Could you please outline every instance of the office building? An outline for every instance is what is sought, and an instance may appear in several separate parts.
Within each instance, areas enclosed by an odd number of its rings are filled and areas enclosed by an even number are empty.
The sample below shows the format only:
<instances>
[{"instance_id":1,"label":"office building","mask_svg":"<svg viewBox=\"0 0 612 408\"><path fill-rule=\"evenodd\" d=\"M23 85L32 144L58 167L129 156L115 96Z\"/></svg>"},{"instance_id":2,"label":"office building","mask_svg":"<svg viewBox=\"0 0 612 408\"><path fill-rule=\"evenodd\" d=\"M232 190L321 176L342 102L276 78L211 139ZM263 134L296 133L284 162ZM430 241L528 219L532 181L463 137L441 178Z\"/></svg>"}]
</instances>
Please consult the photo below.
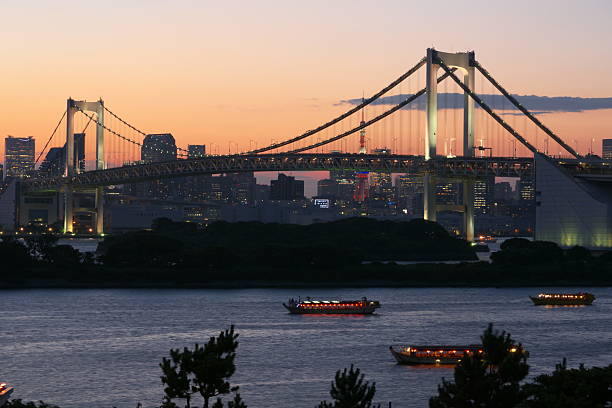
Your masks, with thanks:
<instances>
[{"instance_id":1,"label":"office building","mask_svg":"<svg viewBox=\"0 0 612 408\"><path fill-rule=\"evenodd\" d=\"M4 169L5 177L24 177L31 173L34 169L35 159L35 139L32 137L15 137L9 136L5 138L5 154Z\"/></svg>"},{"instance_id":2,"label":"office building","mask_svg":"<svg viewBox=\"0 0 612 408\"><path fill-rule=\"evenodd\" d=\"M494 200L495 184L495 177L488 177L484 179L476 179L473 186L474 198L474 206L475 214L479 215L491 213L491 206Z\"/></svg>"},{"instance_id":3,"label":"office building","mask_svg":"<svg viewBox=\"0 0 612 408\"><path fill-rule=\"evenodd\" d=\"M177 149L174 137L169 133L165 133L163 134L149 134L144 138L141 150L141 160L146 163L176 160L177 156Z\"/></svg>"},{"instance_id":4,"label":"office building","mask_svg":"<svg viewBox=\"0 0 612 408\"><path fill-rule=\"evenodd\" d=\"M330 179L322 179L317 182L317 196L324 198L336 198L338 195L338 182L334 180Z\"/></svg>"},{"instance_id":5,"label":"office building","mask_svg":"<svg viewBox=\"0 0 612 408\"><path fill-rule=\"evenodd\" d=\"M612 160L612 139L603 139L602 142L602 158L608 160Z\"/></svg>"},{"instance_id":6,"label":"office building","mask_svg":"<svg viewBox=\"0 0 612 408\"><path fill-rule=\"evenodd\" d=\"M188 159L203 157L206 155L206 149L205 145L188 145Z\"/></svg>"},{"instance_id":7,"label":"office building","mask_svg":"<svg viewBox=\"0 0 612 408\"><path fill-rule=\"evenodd\" d=\"M64 143L64 147L54 147L49 149L43 161L40 166L39 171L43 174L49 176L58 176L64 174L65 170L66 148ZM85 133L76 133L74 136L74 159L75 169L77 173L83 172L86 170L85 163Z\"/></svg>"},{"instance_id":8,"label":"office building","mask_svg":"<svg viewBox=\"0 0 612 408\"><path fill-rule=\"evenodd\" d=\"M396 197L398 209L405 214L416 215L421 214L423 210L423 182L422 177L408 174L396 176L395 183Z\"/></svg>"},{"instance_id":9,"label":"office building","mask_svg":"<svg viewBox=\"0 0 612 408\"><path fill-rule=\"evenodd\" d=\"M304 181L295 179L295 177L285 175L285 174L280 173L277 180L271 180L270 200L300 200L304 199Z\"/></svg>"}]
</instances>

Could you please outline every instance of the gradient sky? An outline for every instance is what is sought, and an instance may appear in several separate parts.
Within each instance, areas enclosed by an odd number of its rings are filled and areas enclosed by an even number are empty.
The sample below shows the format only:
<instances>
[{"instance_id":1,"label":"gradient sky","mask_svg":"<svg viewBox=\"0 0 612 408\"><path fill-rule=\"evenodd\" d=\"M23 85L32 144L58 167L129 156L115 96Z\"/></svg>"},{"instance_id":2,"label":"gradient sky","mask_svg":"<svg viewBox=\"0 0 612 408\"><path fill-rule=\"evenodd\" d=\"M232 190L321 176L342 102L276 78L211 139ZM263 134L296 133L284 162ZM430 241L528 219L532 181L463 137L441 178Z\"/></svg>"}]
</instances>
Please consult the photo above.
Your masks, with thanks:
<instances>
[{"instance_id":1,"label":"gradient sky","mask_svg":"<svg viewBox=\"0 0 612 408\"><path fill-rule=\"evenodd\" d=\"M251 139L260 145L294 136L321 123L347 107L334 105L339 101L374 92L411 67L431 45L446 51L475 50L478 60L513 93L555 96L612 97L612 24L612 2L608 0L558 1L405 1L264 1L250 2L129 0L97 2L42 0L3 0L0 5L0 135L36 136L39 150L64 110L66 98L94 100L102 96L108 107L148 133L172 132L181 146L197 142L216 147L220 153L226 153L230 141L246 151ZM597 153L601 137L612 137L612 110L590 112L542 115L543 120L569 141L576 140L584 153L593 137Z\"/></svg>"}]
</instances>

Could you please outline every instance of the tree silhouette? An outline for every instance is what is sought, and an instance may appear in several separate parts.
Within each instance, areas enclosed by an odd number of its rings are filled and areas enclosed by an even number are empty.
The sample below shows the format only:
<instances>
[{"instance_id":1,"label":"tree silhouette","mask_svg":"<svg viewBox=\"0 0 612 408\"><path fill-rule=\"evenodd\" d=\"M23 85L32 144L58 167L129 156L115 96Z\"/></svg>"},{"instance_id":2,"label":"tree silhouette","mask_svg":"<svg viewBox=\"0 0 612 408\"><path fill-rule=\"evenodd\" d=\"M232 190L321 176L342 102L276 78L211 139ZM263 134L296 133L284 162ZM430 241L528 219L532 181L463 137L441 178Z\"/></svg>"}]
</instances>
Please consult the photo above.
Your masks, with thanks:
<instances>
[{"instance_id":1,"label":"tree silhouette","mask_svg":"<svg viewBox=\"0 0 612 408\"><path fill-rule=\"evenodd\" d=\"M191 401L194 394L200 394L204 401L203 408L208 408L210 399L216 396L227 394L233 391L237 391L239 387L232 387L228 381L235 371L235 366L234 362L236 354L238 334L234 333L234 325L220 333L218 337L213 336L203 347L196 343L193 350L185 348L181 350L177 349L170 350L170 358L164 358L160 366L163 373L161 379L165 386L165 399L164 406L169 407L174 405L173 399L185 399L187 408L191 407ZM238 408L246 407L238 394L232 403L238 405L229 405Z\"/></svg>"},{"instance_id":2,"label":"tree silhouette","mask_svg":"<svg viewBox=\"0 0 612 408\"><path fill-rule=\"evenodd\" d=\"M331 385L330 395L334 401L331 403L324 401L319 404L317 408L375 408L380 406L373 406L372 401L376 392L375 383L370 384L364 380L364 374L361 374L359 368L354 368L352 364L348 370L346 368L341 372L339 369L336 373L334 382Z\"/></svg>"},{"instance_id":3,"label":"tree silhouette","mask_svg":"<svg viewBox=\"0 0 612 408\"><path fill-rule=\"evenodd\" d=\"M612 365L605 367L594 367L587 369L582 365L577 369L567 369L565 358L562 363L557 365L554 373L541 375L535 378L534 382L525 385L526 402L521 406L532 408L602 408L612 406Z\"/></svg>"},{"instance_id":4,"label":"tree silhouette","mask_svg":"<svg viewBox=\"0 0 612 408\"><path fill-rule=\"evenodd\" d=\"M490 324L481 337L484 354L474 353L463 358L454 371L454 382L443 380L438 389L438 395L431 398L429 404L430 408L459 408L486 407L507 408L514 407L524 399L519 382L528 375L527 354L523 349L521 343L517 344L507 333L492 330L494 325Z\"/></svg>"}]
</instances>

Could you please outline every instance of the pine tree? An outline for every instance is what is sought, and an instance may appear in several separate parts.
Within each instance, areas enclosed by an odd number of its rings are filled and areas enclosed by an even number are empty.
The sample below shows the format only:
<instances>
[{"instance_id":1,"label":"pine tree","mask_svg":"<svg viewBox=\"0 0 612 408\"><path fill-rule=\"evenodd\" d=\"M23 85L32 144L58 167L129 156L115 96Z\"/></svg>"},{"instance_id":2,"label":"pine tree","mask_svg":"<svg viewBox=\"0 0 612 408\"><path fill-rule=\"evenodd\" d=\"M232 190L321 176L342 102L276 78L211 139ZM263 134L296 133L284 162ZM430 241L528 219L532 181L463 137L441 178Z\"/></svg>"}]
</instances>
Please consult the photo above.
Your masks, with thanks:
<instances>
[{"instance_id":1,"label":"pine tree","mask_svg":"<svg viewBox=\"0 0 612 408\"><path fill-rule=\"evenodd\" d=\"M490 324L481 337L484 353L465 356L455 369L453 382L443 379L442 383L438 388L438 396L432 397L429 403L430 408L474 408L478 407L503 408L509 408L514 407L524 399L519 383L528 375L527 354L520 343L516 344L509 334L492 330L494 325Z\"/></svg>"},{"instance_id":2,"label":"pine tree","mask_svg":"<svg viewBox=\"0 0 612 408\"><path fill-rule=\"evenodd\" d=\"M203 347L196 343L193 350L185 348L182 351L178 349L170 351L170 359L164 358L160 366L163 372L161 379L165 386L165 406L171 406L173 399L186 399L186 408L190 408L190 404L194 394L200 394L204 401L203 407L208 408L210 399L215 397L237 391L239 387L232 387L229 380L236 368L234 362L236 354L238 334L234 333L234 325L216 336L211 337ZM233 402L237 408L246 407L237 394Z\"/></svg>"},{"instance_id":3,"label":"pine tree","mask_svg":"<svg viewBox=\"0 0 612 408\"><path fill-rule=\"evenodd\" d=\"M370 384L364 380L364 375L360 373L360 369L354 368L352 364L348 370L346 368L341 372L340 370L336 372L335 379L331 386L330 394L334 402L330 403L324 401L319 404L317 408L376 408L380 406L373 406L372 403L376 390L375 383Z\"/></svg>"}]
</instances>

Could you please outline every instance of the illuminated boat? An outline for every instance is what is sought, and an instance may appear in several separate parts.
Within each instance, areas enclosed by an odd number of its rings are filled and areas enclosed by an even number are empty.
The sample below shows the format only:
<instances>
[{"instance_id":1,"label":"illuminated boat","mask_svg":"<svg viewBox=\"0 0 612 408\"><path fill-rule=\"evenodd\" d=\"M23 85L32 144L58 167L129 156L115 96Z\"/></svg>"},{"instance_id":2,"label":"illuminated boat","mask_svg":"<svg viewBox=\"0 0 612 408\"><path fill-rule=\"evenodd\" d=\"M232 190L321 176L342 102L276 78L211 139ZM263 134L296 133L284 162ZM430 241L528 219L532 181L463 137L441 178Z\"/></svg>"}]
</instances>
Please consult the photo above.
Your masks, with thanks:
<instances>
[{"instance_id":1,"label":"illuminated boat","mask_svg":"<svg viewBox=\"0 0 612 408\"><path fill-rule=\"evenodd\" d=\"M496 243L497 241L498 240L490 235L480 235L474 239L476 240L474 241L481 243Z\"/></svg>"},{"instance_id":2,"label":"illuminated boat","mask_svg":"<svg viewBox=\"0 0 612 408\"><path fill-rule=\"evenodd\" d=\"M290 299L287 303L282 305L292 314L372 314L380 305L379 301L369 300L365 297L360 300L314 300L310 298L306 298L306 300L300 300Z\"/></svg>"},{"instance_id":3,"label":"illuminated boat","mask_svg":"<svg viewBox=\"0 0 612 408\"><path fill-rule=\"evenodd\" d=\"M591 305L595 299L595 296L589 293L581 293L541 293L536 296L530 296L530 298L535 305Z\"/></svg>"},{"instance_id":4,"label":"illuminated boat","mask_svg":"<svg viewBox=\"0 0 612 408\"><path fill-rule=\"evenodd\" d=\"M482 345L420 345L422 346L415 345L411 346L390 346L390 352L399 364L415 365L428 364L439 365L458 364L465 355L483 354Z\"/></svg>"},{"instance_id":5,"label":"illuminated boat","mask_svg":"<svg viewBox=\"0 0 612 408\"><path fill-rule=\"evenodd\" d=\"M13 391L13 388L8 386L6 383L0 383L0 406L4 405L8 400Z\"/></svg>"}]
</instances>

